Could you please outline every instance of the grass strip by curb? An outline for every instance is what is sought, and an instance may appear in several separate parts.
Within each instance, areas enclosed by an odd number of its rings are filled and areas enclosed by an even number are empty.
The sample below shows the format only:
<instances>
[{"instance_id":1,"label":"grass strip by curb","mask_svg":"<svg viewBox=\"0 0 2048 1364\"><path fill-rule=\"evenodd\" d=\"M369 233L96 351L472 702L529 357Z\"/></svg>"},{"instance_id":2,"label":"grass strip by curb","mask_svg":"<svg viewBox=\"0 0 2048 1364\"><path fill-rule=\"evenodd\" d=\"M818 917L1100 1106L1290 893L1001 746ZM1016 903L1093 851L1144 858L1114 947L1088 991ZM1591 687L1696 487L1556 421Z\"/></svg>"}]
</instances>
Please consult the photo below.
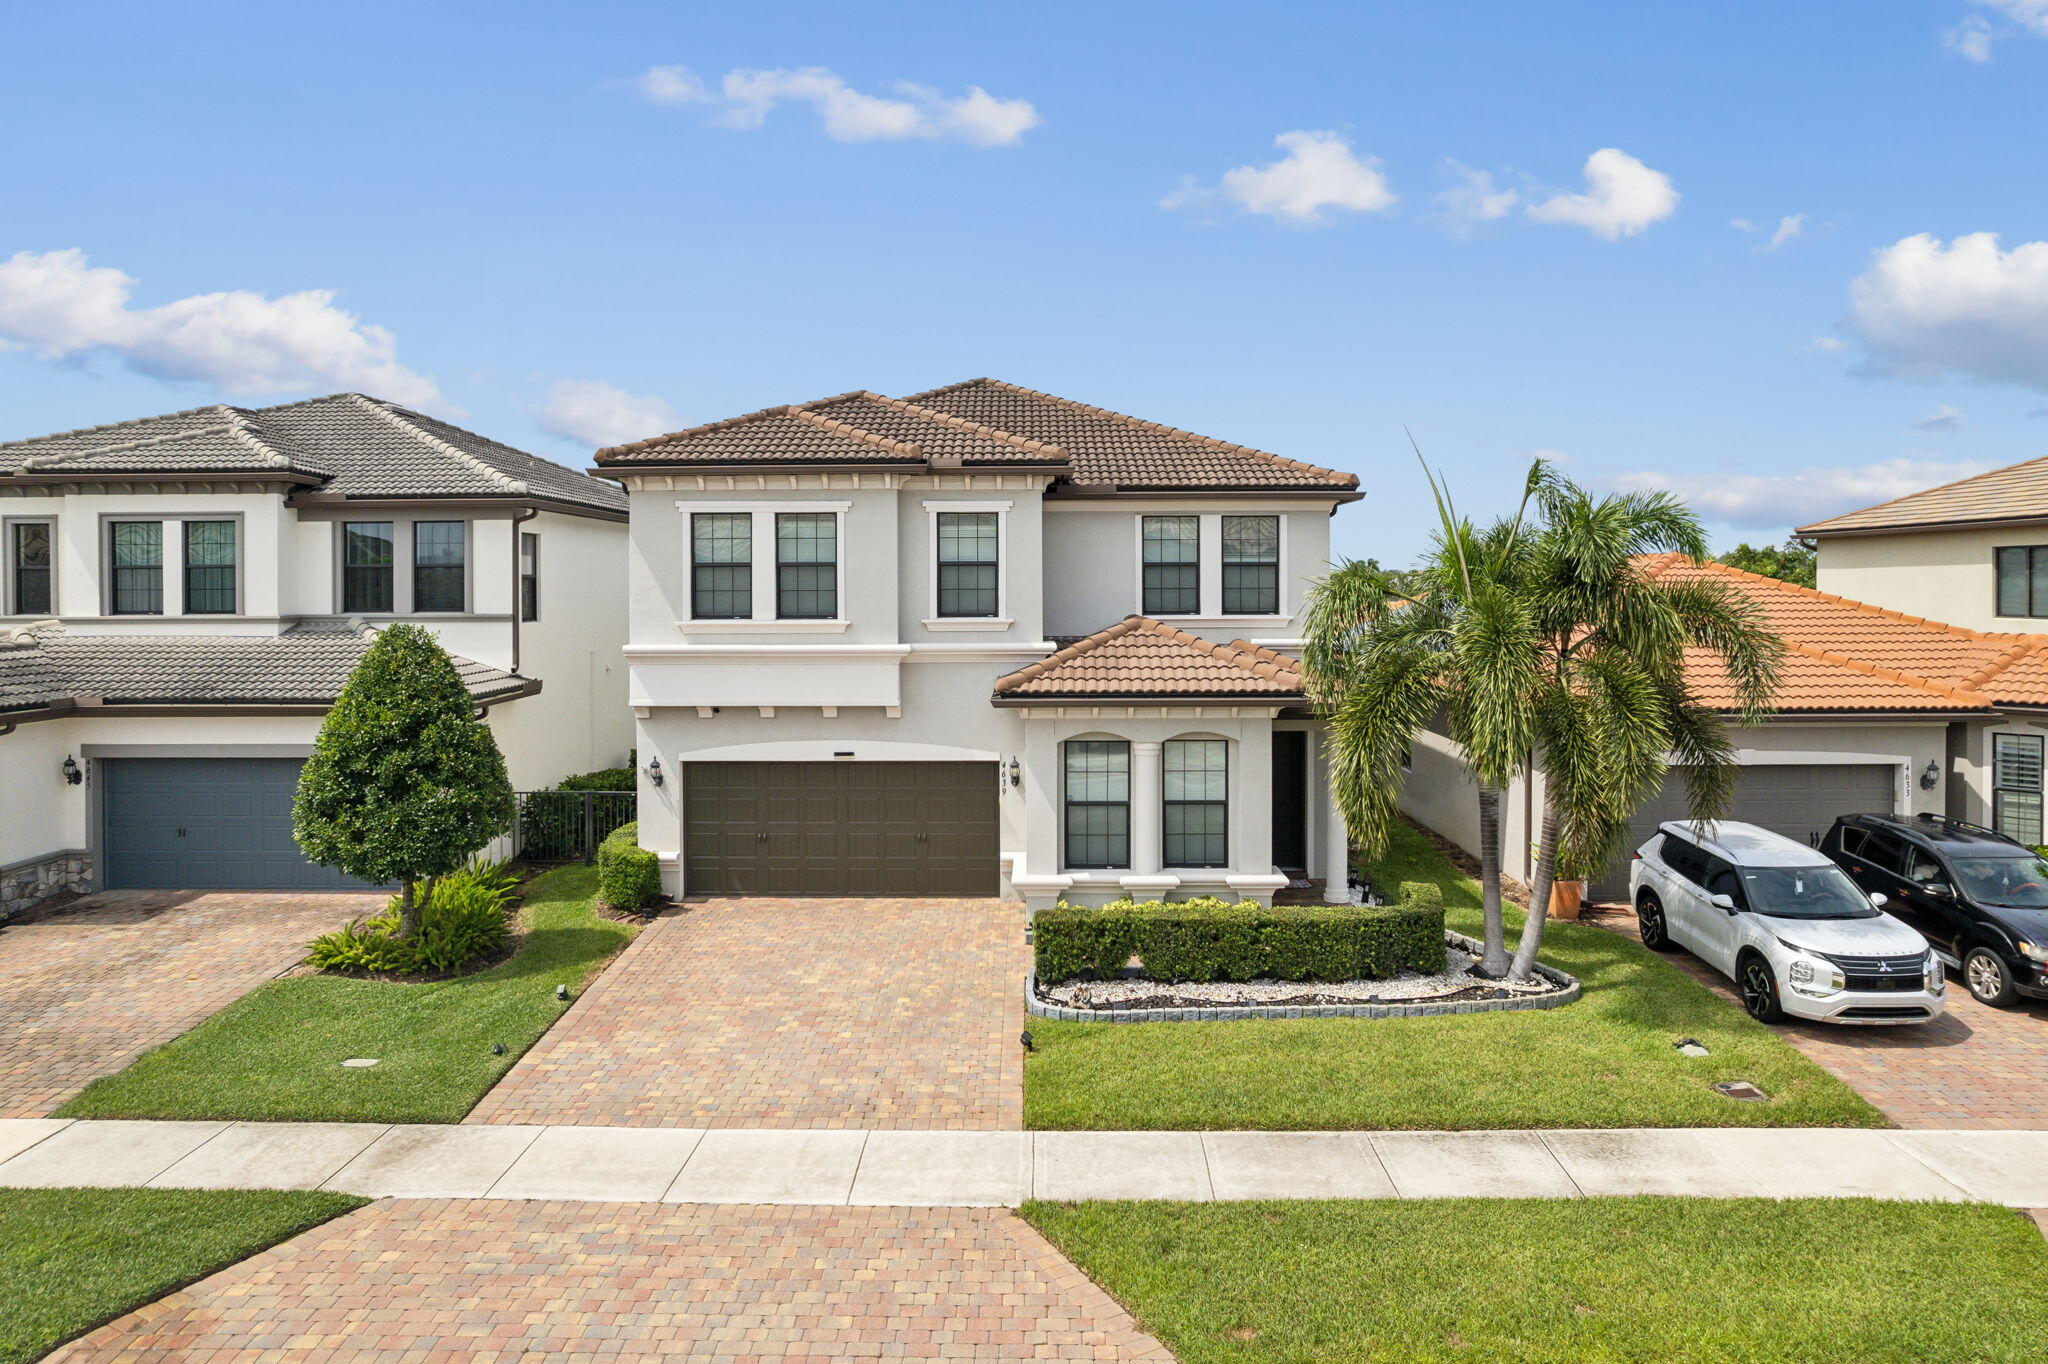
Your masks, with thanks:
<instances>
[{"instance_id":1,"label":"grass strip by curb","mask_svg":"<svg viewBox=\"0 0 2048 1364\"><path fill-rule=\"evenodd\" d=\"M63 1117L441 1123L457 1122L570 1005L554 998L557 984L575 993L637 932L632 925L594 914L595 868L576 866L550 871L529 884L522 913L527 936L514 956L488 971L445 981L411 984L316 975L286 977L261 987L176 1039L137 1058L126 1069L95 1081L57 1111ZM342 1067L349 1058L376 1058L374 1068Z\"/></svg>"},{"instance_id":2,"label":"grass strip by curb","mask_svg":"<svg viewBox=\"0 0 2048 1364\"><path fill-rule=\"evenodd\" d=\"M1351 1364L1392 1360L1470 1364L1704 1361L1726 1364L1916 1364L1927 1360L2033 1361L2048 1333L2048 1242L2024 1215L2001 1207L1854 1199L1728 1200L1647 1197L1532 1200L1026 1204L1021 1213L1186 1364Z\"/></svg>"},{"instance_id":3,"label":"grass strip by curb","mask_svg":"<svg viewBox=\"0 0 2048 1364\"><path fill-rule=\"evenodd\" d=\"M1543 960L1581 980L1585 998L1555 1010L1387 1019L1328 1019L1122 1025L1032 1019L1035 1050L1026 1059L1025 1125L1036 1129L1364 1129L1449 1130L1590 1127L1761 1126L1887 1126L1881 1114L1843 1082L1664 959L1619 935L1591 925L1558 922L1546 932ZM1416 831L1402 826L1386 859L1369 870L1377 885L1424 880L1443 887L1449 928L1479 933L1479 891ZM1768 1104L1737 1103L1712 1091L1715 1081L1752 1080L1773 1098ZM1672 1044L1687 1036L1705 1043L1709 1057L1681 1057ZM1509 942L1519 930L1520 912L1509 906Z\"/></svg>"},{"instance_id":4,"label":"grass strip by curb","mask_svg":"<svg viewBox=\"0 0 2048 1364\"><path fill-rule=\"evenodd\" d=\"M348 1195L312 1192L61 1188L0 1191L0 1364L27 1364L59 1345L160 1297L368 1202Z\"/></svg>"}]
</instances>

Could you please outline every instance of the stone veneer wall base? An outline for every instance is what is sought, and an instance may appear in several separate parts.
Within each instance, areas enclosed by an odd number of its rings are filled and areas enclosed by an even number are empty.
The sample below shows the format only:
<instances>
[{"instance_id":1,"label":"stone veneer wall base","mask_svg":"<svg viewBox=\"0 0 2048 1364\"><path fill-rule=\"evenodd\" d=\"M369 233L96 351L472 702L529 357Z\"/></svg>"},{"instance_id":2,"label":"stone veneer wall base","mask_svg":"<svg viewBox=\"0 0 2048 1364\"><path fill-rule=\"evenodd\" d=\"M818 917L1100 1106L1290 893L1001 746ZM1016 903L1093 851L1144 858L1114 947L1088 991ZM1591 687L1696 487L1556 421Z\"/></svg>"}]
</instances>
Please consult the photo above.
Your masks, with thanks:
<instances>
[{"instance_id":1,"label":"stone veneer wall base","mask_svg":"<svg viewBox=\"0 0 2048 1364\"><path fill-rule=\"evenodd\" d=\"M39 857L0 866L0 922L5 922L58 895L67 894L85 895L92 893L93 863L90 853L82 849L67 849Z\"/></svg>"}]
</instances>

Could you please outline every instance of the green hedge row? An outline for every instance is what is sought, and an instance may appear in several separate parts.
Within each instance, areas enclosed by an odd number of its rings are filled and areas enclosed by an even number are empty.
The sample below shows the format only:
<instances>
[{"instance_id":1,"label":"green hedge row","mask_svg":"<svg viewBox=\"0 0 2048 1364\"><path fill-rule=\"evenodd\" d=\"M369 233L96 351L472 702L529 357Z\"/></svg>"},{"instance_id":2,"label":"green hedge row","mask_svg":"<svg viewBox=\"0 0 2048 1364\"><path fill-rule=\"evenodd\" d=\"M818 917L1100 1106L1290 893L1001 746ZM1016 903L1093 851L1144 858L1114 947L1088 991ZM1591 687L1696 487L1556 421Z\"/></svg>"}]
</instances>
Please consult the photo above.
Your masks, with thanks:
<instances>
[{"instance_id":1,"label":"green hedge row","mask_svg":"<svg viewBox=\"0 0 2048 1364\"><path fill-rule=\"evenodd\" d=\"M662 897L658 859L654 853L637 846L637 822L628 822L615 829L600 843L597 854L599 878L599 898L615 909L639 910L655 903Z\"/></svg>"},{"instance_id":2,"label":"green hedge row","mask_svg":"<svg viewBox=\"0 0 2048 1364\"><path fill-rule=\"evenodd\" d=\"M1390 906L1230 904L1212 897L1172 903L1120 901L1094 908L1062 904L1033 919L1036 975L1042 985L1081 978L1112 979L1136 956L1146 977L1163 981L1326 980L1387 979L1406 969L1434 975L1446 965L1442 890L1432 883L1402 883L1399 903Z\"/></svg>"}]
</instances>

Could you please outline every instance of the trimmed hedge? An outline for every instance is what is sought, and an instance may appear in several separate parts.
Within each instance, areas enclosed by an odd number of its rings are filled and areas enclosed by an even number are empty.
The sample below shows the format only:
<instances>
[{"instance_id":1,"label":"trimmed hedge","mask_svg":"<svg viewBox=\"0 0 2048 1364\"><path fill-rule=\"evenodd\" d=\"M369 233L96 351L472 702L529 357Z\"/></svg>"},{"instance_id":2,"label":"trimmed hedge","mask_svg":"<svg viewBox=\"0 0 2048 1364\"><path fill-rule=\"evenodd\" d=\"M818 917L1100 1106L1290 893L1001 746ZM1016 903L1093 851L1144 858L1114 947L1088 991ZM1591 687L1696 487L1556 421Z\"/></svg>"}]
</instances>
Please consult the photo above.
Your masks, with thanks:
<instances>
[{"instance_id":1,"label":"trimmed hedge","mask_svg":"<svg viewBox=\"0 0 2048 1364\"><path fill-rule=\"evenodd\" d=\"M616 910L640 910L662 899L658 858L654 853L638 846L636 821L622 824L605 837L598 849L599 898Z\"/></svg>"},{"instance_id":2,"label":"trimmed hedge","mask_svg":"<svg viewBox=\"0 0 2048 1364\"><path fill-rule=\"evenodd\" d=\"M1406 969L1433 975L1445 966L1444 908L1441 888L1431 883L1402 883L1399 903L1389 906L1232 904L1208 897L1173 903L1120 901L1095 908L1062 904L1034 917L1035 971L1041 985L1084 978L1112 979L1136 956L1146 978L1172 982L1387 979Z\"/></svg>"}]
</instances>

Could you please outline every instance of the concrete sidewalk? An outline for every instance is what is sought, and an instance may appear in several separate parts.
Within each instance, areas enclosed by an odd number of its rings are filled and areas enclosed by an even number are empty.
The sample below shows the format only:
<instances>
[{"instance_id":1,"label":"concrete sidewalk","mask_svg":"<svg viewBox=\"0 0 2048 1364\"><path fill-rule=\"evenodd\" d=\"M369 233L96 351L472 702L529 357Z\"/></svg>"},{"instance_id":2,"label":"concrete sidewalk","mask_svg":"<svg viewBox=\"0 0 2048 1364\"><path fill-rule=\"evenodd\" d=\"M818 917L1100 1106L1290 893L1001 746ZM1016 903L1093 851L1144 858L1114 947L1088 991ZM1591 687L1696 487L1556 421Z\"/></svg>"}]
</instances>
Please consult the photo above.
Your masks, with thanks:
<instances>
[{"instance_id":1,"label":"concrete sidewalk","mask_svg":"<svg viewBox=\"0 0 2048 1364\"><path fill-rule=\"evenodd\" d=\"M1014 1205L1026 1199L1223 1199L1559 1197L1641 1194L1729 1197L1862 1196L1896 1199L1979 1200L2021 1207L2048 1207L2048 1132L1809 1129L1645 1129L1470 1132L983 1132L97 1121L0 1120L0 1188L53 1186L326 1189L371 1196L691 1203L981 1207Z\"/></svg>"}]
</instances>

